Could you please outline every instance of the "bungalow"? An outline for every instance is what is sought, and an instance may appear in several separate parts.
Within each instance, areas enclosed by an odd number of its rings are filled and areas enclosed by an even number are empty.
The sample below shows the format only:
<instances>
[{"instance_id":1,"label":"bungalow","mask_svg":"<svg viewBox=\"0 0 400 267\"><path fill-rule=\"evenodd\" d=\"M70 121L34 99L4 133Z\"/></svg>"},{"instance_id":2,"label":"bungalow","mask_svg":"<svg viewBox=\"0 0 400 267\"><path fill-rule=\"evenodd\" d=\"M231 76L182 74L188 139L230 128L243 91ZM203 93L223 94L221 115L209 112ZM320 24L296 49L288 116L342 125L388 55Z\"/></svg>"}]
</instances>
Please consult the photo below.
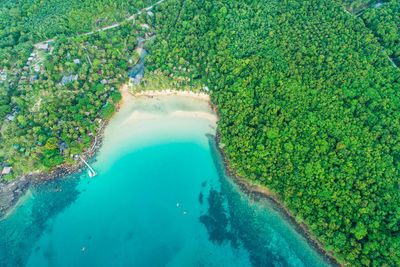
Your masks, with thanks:
<instances>
[{"instance_id":1,"label":"bungalow","mask_svg":"<svg viewBox=\"0 0 400 267\"><path fill-rule=\"evenodd\" d=\"M76 64L80 64L80 60L79 59L75 59L72 61Z\"/></svg>"},{"instance_id":2,"label":"bungalow","mask_svg":"<svg viewBox=\"0 0 400 267\"><path fill-rule=\"evenodd\" d=\"M37 46L38 49L43 50L47 50L49 48L49 44L47 43L39 43Z\"/></svg>"},{"instance_id":3,"label":"bungalow","mask_svg":"<svg viewBox=\"0 0 400 267\"><path fill-rule=\"evenodd\" d=\"M12 167L4 167L1 173L2 175L6 175L11 173L12 169Z\"/></svg>"},{"instance_id":4,"label":"bungalow","mask_svg":"<svg viewBox=\"0 0 400 267\"><path fill-rule=\"evenodd\" d=\"M60 84L64 85L78 79L78 75L72 75L68 76L63 76L62 80L61 80Z\"/></svg>"},{"instance_id":5,"label":"bungalow","mask_svg":"<svg viewBox=\"0 0 400 267\"><path fill-rule=\"evenodd\" d=\"M34 71L37 72L41 71L40 70L40 67L37 63L34 67Z\"/></svg>"},{"instance_id":6,"label":"bungalow","mask_svg":"<svg viewBox=\"0 0 400 267\"><path fill-rule=\"evenodd\" d=\"M15 118L15 113L10 113L12 114L8 114L6 117L6 120L9 122L13 121Z\"/></svg>"},{"instance_id":7,"label":"bungalow","mask_svg":"<svg viewBox=\"0 0 400 267\"><path fill-rule=\"evenodd\" d=\"M1 81L5 81L7 78L7 74L2 72L0 72L0 79Z\"/></svg>"},{"instance_id":8,"label":"bungalow","mask_svg":"<svg viewBox=\"0 0 400 267\"><path fill-rule=\"evenodd\" d=\"M128 76L132 81L133 79L133 83L136 85L140 84L140 82L143 77L145 72L144 69L144 63L141 63L137 64L133 67L132 68L128 74Z\"/></svg>"},{"instance_id":9,"label":"bungalow","mask_svg":"<svg viewBox=\"0 0 400 267\"><path fill-rule=\"evenodd\" d=\"M60 145L60 153L63 157L65 154L65 150L69 148L68 147L66 143L64 142L63 141Z\"/></svg>"}]
</instances>

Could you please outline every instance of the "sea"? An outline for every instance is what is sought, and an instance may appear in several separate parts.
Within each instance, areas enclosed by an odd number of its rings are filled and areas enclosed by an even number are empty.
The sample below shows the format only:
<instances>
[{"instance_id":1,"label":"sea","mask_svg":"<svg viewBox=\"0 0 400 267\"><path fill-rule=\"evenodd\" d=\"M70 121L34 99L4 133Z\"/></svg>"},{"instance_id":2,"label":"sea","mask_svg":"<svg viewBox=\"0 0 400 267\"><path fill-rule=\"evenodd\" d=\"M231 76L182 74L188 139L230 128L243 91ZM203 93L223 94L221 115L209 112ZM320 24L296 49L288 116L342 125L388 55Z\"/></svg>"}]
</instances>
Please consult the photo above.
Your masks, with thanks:
<instances>
[{"instance_id":1,"label":"sea","mask_svg":"<svg viewBox=\"0 0 400 267\"><path fill-rule=\"evenodd\" d=\"M221 156L215 143L216 115L205 100L189 96L142 96L126 102L106 128L102 145L96 156L88 162L98 174L91 178L86 171L62 178L32 185L10 214L0 222L0 266L108 266L319 266L332 266L331 262L315 247L281 210L278 206L263 196L246 192L226 173Z\"/></svg>"}]
</instances>

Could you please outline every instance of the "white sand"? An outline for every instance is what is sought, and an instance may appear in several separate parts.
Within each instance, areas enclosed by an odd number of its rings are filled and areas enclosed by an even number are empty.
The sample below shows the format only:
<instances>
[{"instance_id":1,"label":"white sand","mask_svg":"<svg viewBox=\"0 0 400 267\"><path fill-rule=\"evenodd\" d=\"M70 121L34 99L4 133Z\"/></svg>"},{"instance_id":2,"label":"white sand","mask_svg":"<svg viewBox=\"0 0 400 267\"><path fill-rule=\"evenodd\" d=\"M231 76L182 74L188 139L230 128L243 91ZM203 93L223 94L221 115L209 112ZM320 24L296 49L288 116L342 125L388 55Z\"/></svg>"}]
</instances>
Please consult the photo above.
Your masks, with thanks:
<instances>
[{"instance_id":1,"label":"white sand","mask_svg":"<svg viewBox=\"0 0 400 267\"><path fill-rule=\"evenodd\" d=\"M123 99L122 103L134 101L130 104L134 104L137 108L133 110L129 117L124 120L123 124L128 124L135 120L154 119L161 116L166 118L177 117L181 117L197 119L206 119L210 121L211 125L216 125L218 118L214 111L212 111L209 105L210 98L208 94L201 92L167 90L156 91L148 90L137 92L132 94L129 90L127 85L125 83L120 89Z\"/></svg>"}]
</instances>

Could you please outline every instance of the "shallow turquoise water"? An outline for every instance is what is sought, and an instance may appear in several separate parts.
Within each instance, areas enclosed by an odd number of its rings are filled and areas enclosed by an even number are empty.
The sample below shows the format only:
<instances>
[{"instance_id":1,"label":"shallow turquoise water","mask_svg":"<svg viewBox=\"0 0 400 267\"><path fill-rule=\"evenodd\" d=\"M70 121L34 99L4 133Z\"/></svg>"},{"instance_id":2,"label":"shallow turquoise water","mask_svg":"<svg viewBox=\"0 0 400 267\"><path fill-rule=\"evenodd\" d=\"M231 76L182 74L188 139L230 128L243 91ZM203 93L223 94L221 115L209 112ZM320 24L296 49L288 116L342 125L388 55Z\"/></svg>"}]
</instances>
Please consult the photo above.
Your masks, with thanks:
<instances>
[{"instance_id":1,"label":"shallow turquoise water","mask_svg":"<svg viewBox=\"0 0 400 267\"><path fill-rule=\"evenodd\" d=\"M126 104L107 129L104 144L97 157L91 162L99 175L91 179L84 173L32 187L23 201L6 219L0 222L0 266L221 266L321 266L329 264L295 229L273 204L262 198L248 196L225 175L211 137L215 127L211 121L192 112L203 111L207 108L203 103L189 100L176 98L146 100ZM178 108L186 112L177 116L171 116L171 111Z\"/></svg>"}]
</instances>

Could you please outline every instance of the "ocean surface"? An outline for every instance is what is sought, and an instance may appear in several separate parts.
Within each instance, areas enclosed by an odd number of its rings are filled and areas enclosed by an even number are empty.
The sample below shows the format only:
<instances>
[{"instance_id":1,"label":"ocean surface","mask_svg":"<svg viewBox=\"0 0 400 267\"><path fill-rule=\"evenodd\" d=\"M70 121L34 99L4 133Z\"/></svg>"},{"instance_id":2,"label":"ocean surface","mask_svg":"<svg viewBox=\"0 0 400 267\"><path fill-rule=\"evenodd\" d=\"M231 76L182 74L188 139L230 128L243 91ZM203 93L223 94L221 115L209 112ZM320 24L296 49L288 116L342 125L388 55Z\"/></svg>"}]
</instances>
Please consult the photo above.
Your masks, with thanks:
<instances>
[{"instance_id":1,"label":"ocean surface","mask_svg":"<svg viewBox=\"0 0 400 267\"><path fill-rule=\"evenodd\" d=\"M144 97L125 103L106 129L103 145L96 157L89 162L99 174L91 179L86 172L33 186L6 219L0 221L0 266L202 266L329 266L329 262L313 247L273 203L259 196L249 196L225 174L213 137L216 127L214 118L205 101L187 97L170 96L149 98Z\"/></svg>"}]
</instances>

